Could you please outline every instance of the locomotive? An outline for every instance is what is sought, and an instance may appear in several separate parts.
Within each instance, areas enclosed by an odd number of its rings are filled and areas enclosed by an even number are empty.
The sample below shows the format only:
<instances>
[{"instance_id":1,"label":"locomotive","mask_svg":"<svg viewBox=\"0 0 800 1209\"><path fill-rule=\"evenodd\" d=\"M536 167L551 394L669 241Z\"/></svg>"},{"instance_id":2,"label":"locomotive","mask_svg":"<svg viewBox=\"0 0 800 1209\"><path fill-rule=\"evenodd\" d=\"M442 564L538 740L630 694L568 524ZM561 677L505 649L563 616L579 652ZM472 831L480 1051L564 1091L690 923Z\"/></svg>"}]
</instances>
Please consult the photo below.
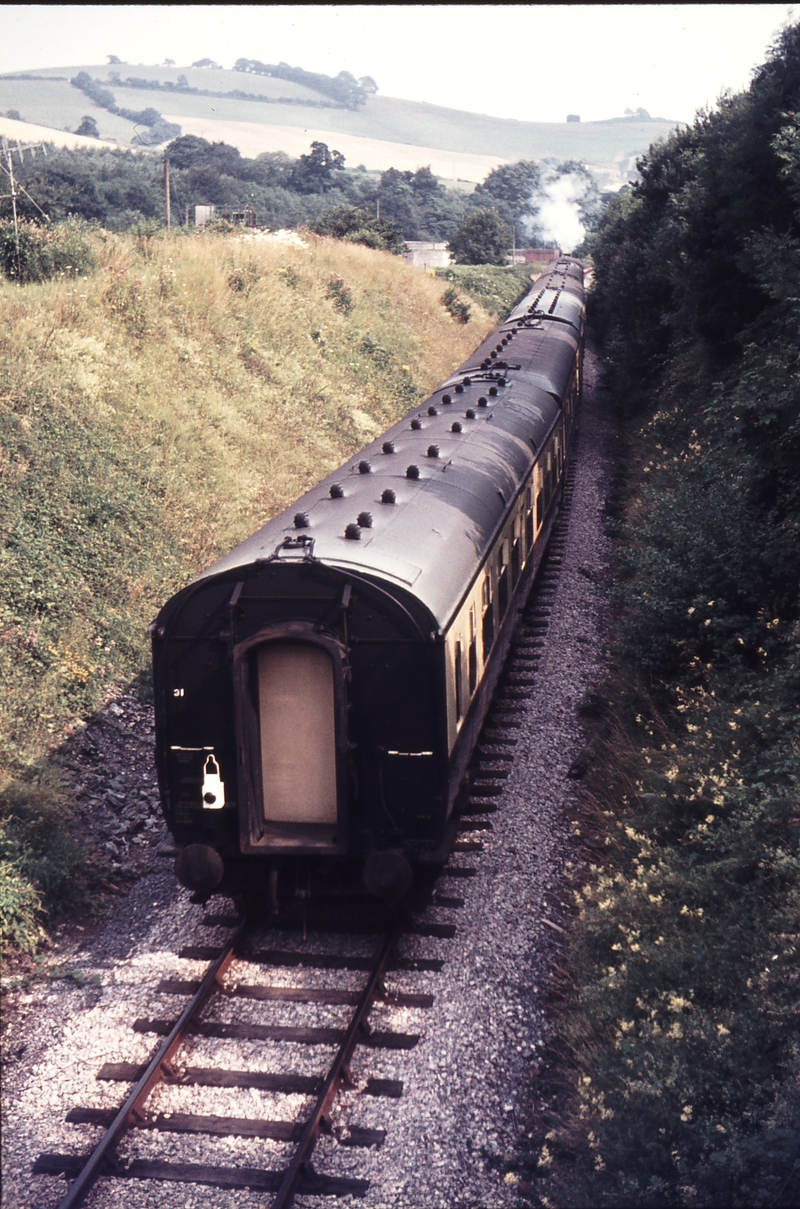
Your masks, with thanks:
<instances>
[{"instance_id":1,"label":"locomotive","mask_svg":"<svg viewBox=\"0 0 800 1209\"><path fill-rule=\"evenodd\" d=\"M398 901L410 888L416 871L444 863L456 836L459 792L522 607L539 566L555 516L581 387L585 308L582 264L564 257L553 263L506 319L427 400L171 598L152 624L157 764L163 813L179 850L175 872L201 899L213 892L277 899L277 884L299 879L330 887L357 884L388 902Z\"/></svg>"}]
</instances>

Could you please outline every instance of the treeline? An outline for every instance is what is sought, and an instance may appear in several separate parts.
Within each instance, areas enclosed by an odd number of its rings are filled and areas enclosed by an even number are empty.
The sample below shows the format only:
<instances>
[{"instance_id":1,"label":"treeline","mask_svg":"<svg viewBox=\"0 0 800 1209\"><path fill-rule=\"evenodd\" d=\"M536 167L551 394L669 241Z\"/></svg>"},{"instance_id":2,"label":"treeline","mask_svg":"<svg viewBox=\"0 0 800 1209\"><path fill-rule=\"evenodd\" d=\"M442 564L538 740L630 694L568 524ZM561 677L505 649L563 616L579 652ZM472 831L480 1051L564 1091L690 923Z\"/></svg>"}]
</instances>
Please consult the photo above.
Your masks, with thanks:
<instances>
[{"instance_id":1,"label":"treeline","mask_svg":"<svg viewBox=\"0 0 800 1209\"><path fill-rule=\"evenodd\" d=\"M149 107L141 111L135 111L118 106L113 93L83 70L81 72L69 82L75 87L84 92L97 106L137 124L145 129L136 133L135 141L148 145L157 145L179 136L181 132L179 126L166 120L155 108Z\"/></svg>"},{"instance_id":2,"label":"treeline","mask_svg":"<svg viewBox=\"0 0 800 1209\"><path fill-rule=\"evenodd\" d=\"M536 228L537 199L542 182L542 167L531 160L498 166L470 195L444 187L426 166L413 172L389 168L378 177L363 170L346 171L344 156L320 142L313 143L308 153L294 160L279 151L246 158L234 147L188 134L169 143L171 206L174 225L193 219L195 204L255 208L257 224L275 229L320 224L341 225L343 207L362 212L371 225L389 224L399 239L445 241L453 238L464 217L478 210L493 210L508 228L509 245L514 238L518 247L535 245L540 236ZM46 158L28 159L17 169L20 181L43 210L56 222L73 215L114 230L127 230L142 222L162 222L165 213L162 159L114 149L51 150ZM17 203L23 216L34 222L39 216L35 206L24 197ZM0 200L0 217L10 217L10 202ZM158 113L150 110L136 116L142 119ZM155 136L160 130L157 123L149 128ZM587 202L587 223L594 221ZM559 168L571 171L575 166L567 163Z\"/></svg>"},{"instance_id":3,"label":"treeline","mask_svg":"<svg viewBox=\"0 0 800 1209\"><path fill-rule=\"evenodd\" d=\"M291 81L328 96L340 107L356 110L364 105L368 96L378 92L378 87L372 77L363 77L358 80L348 72L342 71L335 77L307 71L299 67L292 67L284 62L274 65L240 57L235 64L233 70Z\"/></svg>"},{"instance_id":4,"label":"treeline","mask_svg":"<svg viewBox=\"0 0 800 1209\"><path fill-rule=\"evenodd\" d=\"M800 25L785 28L746 92L726 97L640 161L640 183L611 203L591 244L598 279L591 310L602 344L610 389L621 407L625 455L609 505L609 521L618 531L616 674L606 688L604 735L584 825L594 865L575 870L577 921L552 1056L555 1101L547 1139L527 1164L527 1176L548 1204L579 1206L793 1206L800 1203L800 1053L797 1030L800 791L800 600Z\"/></svg>"}]
</instances>

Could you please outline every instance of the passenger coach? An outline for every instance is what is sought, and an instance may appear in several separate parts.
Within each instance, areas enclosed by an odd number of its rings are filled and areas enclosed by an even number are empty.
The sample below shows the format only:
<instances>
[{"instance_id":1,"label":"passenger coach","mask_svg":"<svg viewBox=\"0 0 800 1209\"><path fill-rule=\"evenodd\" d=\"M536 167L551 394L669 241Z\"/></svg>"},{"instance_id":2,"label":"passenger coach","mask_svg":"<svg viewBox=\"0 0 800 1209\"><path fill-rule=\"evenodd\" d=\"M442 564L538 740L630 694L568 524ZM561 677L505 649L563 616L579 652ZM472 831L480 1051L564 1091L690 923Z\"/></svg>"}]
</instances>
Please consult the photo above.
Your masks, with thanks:
<instances>
[{"instance_id":1,"label":"passenger coach","mask_svg":"<svg viewBox=\"0 0 800 1209\"><path fill-rule=\"evenodd\" d=\"M504 322L427 401L169 600L152 626L158 767L164 815L180 851L176 868L181 881L203 895L213 890L274 896L277 878L301 877L321 885L363 877L369 890L395 900L409 887L415 865L444 862L454 839L456 798L522 604L537 570L555 514L581 382L584 311L582 266L572 259L557 262Z\"/></svg>"}]
</instances>

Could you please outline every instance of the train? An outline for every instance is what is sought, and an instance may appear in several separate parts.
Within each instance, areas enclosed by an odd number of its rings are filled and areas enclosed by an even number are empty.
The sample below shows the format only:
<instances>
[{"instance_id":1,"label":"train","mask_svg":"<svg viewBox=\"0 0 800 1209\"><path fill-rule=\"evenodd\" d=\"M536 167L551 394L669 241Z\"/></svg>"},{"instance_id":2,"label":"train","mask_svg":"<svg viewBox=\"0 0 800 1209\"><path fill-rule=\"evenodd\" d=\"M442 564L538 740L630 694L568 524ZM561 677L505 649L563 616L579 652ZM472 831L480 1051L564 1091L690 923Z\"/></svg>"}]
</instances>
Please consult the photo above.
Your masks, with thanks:
<instances>
[{"instance_id":1,"label":"train","mask_svg":"<svg viewBox=\"0 0 800 1209\"><path fill-rule=\"evenodd\" d=\"M400 903L422 873L445 863L454 843L465 775L524 603L540 564L557 513L581 393L585 320L584 271L580 261L564 256L551 264L507 317L428 399L170 598L151 625L158 776L163 813L177 849L176 876L201 902L213 892L248 899L266 897L276 910L279 895L353 886L386 903Z\"/></svg>"}]
</instances>

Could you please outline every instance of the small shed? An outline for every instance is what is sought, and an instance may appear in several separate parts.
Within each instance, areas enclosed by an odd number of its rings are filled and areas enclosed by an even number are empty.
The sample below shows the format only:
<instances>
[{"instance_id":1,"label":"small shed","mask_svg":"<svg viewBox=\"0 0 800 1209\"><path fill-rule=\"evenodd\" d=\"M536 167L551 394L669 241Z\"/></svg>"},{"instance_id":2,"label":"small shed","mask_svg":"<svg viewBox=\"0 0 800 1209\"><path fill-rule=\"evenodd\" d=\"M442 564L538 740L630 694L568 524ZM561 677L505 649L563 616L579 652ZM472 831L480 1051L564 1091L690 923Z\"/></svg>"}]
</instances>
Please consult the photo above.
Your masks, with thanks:
<instances>
[{"instance_id":1,"label":"small shed","mask_svg":"<svg viewBox=\"0 0 800 1209\"><path fill-rule=\"evenodd\" d=\"M408 263L420 268L426 269L443 267L451 264L451 256L448 250L446 242L410 241L405 241L405 247L404 260Z\"/></svg>"}]
</instances>

